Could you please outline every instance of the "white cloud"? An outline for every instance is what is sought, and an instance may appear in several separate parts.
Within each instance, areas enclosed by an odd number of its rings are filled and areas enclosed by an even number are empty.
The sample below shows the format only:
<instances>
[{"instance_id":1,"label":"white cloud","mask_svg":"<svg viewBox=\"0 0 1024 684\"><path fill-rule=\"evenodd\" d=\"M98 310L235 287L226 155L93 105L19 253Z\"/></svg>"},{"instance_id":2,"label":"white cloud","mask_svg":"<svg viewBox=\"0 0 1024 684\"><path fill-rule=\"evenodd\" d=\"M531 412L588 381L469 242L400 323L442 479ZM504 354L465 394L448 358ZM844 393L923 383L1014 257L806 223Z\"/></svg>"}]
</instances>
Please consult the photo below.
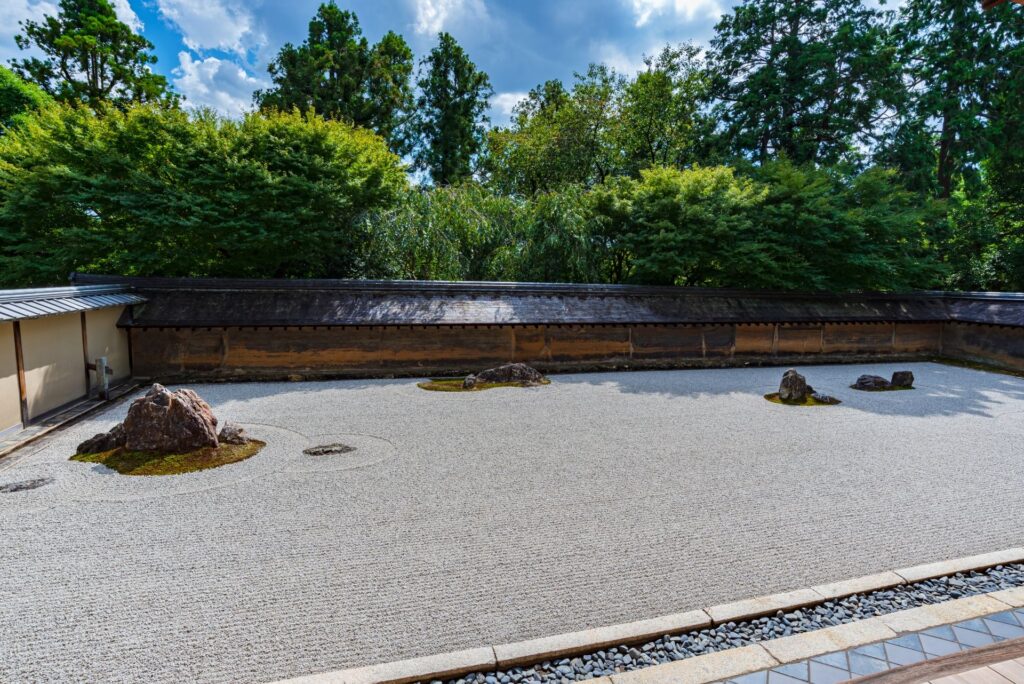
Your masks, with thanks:
<instances>
[{"instance_id":1,"label":"white cloud","mask_svg":"<svg viewBox=\"0 0 1024 684\"><path fill-rule=\"evenodd\" d=\"M497 112L506 116L510 116L516 104L517 104L528 96L528 92L517 91L513 92L504 92L496 94L490 98L491 107Z\"/></svg>"},{"instance_id":2,"label":"white cloud","mask_svg":"<svg viewBox=\"0 0 1024 684\"><path fill-rule=\"evenodd\" d=\"M142 22L131 6L129 0L111 0L112 5L119 20L128 25L131 29L137 33L141 31L144 27Z\"/></svg>"},{"instance_id":3,"label":"white cloud","mask_svg":"<svg viewBox=\"0 0 1024 684\"><path fill-rule=\"evenodd\" d=\"M716 18L722 14L723 10L719 0L626 0L634 12L636 26L641 27L647 24L652 18L668 14L674 17L689 21L699 16L703 17Z\"/></svg>"},{"instance_id":4,"label":"white cloud","mask_svg":"<svg viewBox=\"0 0 1024 684\"><path fill-rule=\"evenodd\" d=\"M178 27L186 46L193 50L216 49L244 55L249 48L262 46L265 42L265 37L257 27L255 19L246 4L232 0L156 0L161 16Z\"/></svg>"},{"instance_id":5,"label":"white cloud","mask_svg":"<svg viewBox=\"0 0 1024 684\"><path fill-rule=\"evenodd\" d=\"M195 59L185 50L179 53L179 66L174 69L173 83L177 91L185 96L187 106L192 108L209 107L227 116L237 117L252 108L252 93L259 88L264 87L268 84L252 76L239 65L231 61L212 57L201 59Z\"/></svg>"},{"instance_id":6,"label":"white cloud","mask_svg":"<svg viewBox=\"0 0 1024 684\"><path fill-rule=\"evenodd\" d=\"M19 22L28 20L39 21L46 15L56 16L58 9L56 3L45 0L0 0L0 34L0 60L6 65L9 59L23 57L36 52L21 51L15 43L14 36L21 32Z\"/></svg>"},{"instance_id":7,"label":"white cloud","mask_svg":"<svg viewBox=\"0 0 1024 684\"><path fill-rule=\"evenodd\" d=\"M597 62L607 65L620 74L631 76L646 68L643 59L643 53L628 54L620 47L611 43L601 43L592 51Z\"/></svg>"},{"instance_id":8,"label":"white cloud","mask_svg":"<svg viewBox=\"0 0 1024 684\"><path fill-rule=\"evenodd\" d=\"M415 13L414 31L422 35L434 35L469 17L484 18L488 14L483 0L412 0Z\"/></svg>"},{"instance_id":9,"label":"white cloud","mask_svg":"<svg viewBox=\"0 0 1024 684\"><path fill-rule=\"evenodd\" d=\"M490 105L492 122L499 125L503 125L511 120L514 107L521 101L527 97L528 93L517 91L515 92L506 92L498 93L490 98Z\"/></svg>"}]
</instances>

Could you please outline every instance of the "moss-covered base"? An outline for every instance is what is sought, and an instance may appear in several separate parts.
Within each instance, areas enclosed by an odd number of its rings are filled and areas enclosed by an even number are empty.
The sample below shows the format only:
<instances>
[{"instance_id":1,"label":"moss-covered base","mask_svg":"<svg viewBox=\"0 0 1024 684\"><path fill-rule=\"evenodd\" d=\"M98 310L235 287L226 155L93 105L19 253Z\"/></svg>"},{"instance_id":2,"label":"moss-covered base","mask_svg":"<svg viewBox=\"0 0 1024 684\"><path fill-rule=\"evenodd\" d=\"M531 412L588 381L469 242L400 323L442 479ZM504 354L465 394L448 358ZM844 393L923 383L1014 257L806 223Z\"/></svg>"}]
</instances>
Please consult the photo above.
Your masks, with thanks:
<instances>
[{"instance_id":1,"label":"moss-covered base","mask_svg":"<svg viewBox=\"0 0 1024 684\"><path fill-rule=\"evenodd\" d=\"M488 389L506 387L516 387L533 386L531 385L524 385L518 382L498 383L480 383L469 389L463 387L464 378L436 378L427 382L417 383L419 388L430 391L451 392L474 392ZM544 379L540 384L545 385L550 384L550 380Z\"/></svg>"},{"instance_id":2,"label":"moss-covered base","mask_svg":"<svg viewBox=\"0 0 1024 684\"><path fill-rule=\"evenodd\" d=\"M216 448L206 448L182 454L163 454L151 452L134 452L121 448L99 453L74 455L69 460L90 463L100 463L124 475L142 476L147 475L172 475L209 469L241 461L253 456L264 447L266 443L256 440L252 440L244 445L222 444Z\"/></svg>"},{"instance_id":3,"label":"moss-covered base","mask_svg":"<svg viewBox=\"0 0 1024 684\"><path fill-rule=\"evenodd\" d=\"M826 402L822 402L815 399L810 395L806 395L804 402L799 402L783 401L779 396L779 392L764 395L765 399L773 403L789 406L833 406L842 403L838 400L832 403Z\"/></svg>"},{"instance_id":4,"label":"moss-covered base","mask_svg":"<svg viewBox=\"0 0 1024 684\"><path fill-rule=\"evenodd\" d=\"M869 392L885 392L896 391L911 390L915 388L913 387L891 386L879 388L872 389L860 388L850 384L850 388L858 391Z\"/></svg>"}]
</instances>

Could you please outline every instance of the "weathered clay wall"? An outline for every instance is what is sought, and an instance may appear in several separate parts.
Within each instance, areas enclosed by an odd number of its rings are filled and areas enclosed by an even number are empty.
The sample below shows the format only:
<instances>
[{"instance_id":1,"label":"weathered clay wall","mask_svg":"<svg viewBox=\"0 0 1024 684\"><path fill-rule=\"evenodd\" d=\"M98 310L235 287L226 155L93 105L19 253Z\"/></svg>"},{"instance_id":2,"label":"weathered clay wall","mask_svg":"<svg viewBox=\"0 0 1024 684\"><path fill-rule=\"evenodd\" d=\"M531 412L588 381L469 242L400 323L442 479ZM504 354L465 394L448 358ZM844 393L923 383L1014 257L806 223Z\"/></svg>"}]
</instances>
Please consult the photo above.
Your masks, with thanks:
<instances>
[{"instance_id":1,"label":"weathered clay wall","mask_svg":"<svg viewBox=\"0 0 1024 684\"><path fill-rule=\"evenodd\" d=\"M20 321L29 418L32 419L83 396L86 391L86 377L80 312Z\"/></svg>"},{"instance_id":2,"label":"weathered clay wall","mask_svg":"<svg viewBox=\"0 0 1024 684\"><path fill-rule=\"evenodd\" d=\"M214 328L180 329L136 328L131 331L135 375L160 378L327 376L404 374L419 375L466 372L508 361L524 361L550 371L603 367L689 367L863 360L874 357L916 358L940 353L942 323L831 323L803 325L750 324L737 325L469 326Z\"/></svg>"},{"instance_id":3,"label":"weathered clay wall","mask_svg":"<svg viewBox=\"0 0 1024 684\"><path fill-rule=\"evenodd\" d=\"M20 394L13 329L14 324L10 322L0 322L0 433L21 426Z\"/></svg>"},{"instance_id":4,"label":"weathered clay wall","mask_svg":"<svg viewBox=\"0 0 1024 684\"><path fill-rule=\"evenodd\" d=\"M1024 370L1024 328L1005 326L970 324L952 322L946 324L943 331L942 344L943 354L954 358L984 363L1017 370Z\"/></svg>"}]
</instances>

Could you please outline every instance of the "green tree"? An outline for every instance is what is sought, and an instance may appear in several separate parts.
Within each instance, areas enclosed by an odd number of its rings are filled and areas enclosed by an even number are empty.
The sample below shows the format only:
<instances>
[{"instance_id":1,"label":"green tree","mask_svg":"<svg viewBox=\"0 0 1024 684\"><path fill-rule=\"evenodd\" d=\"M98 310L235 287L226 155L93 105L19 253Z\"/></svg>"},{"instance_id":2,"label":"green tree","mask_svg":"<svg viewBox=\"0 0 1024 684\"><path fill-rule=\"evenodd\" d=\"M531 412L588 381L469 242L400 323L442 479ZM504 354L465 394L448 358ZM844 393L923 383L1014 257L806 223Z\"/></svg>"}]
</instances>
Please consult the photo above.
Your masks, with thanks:
<instances>
[{"instance_id":1,"label":"green tree","mask_svg":"<svg viewBox=\"0 0 1024 684\"><path fill-rule=\"evenodd\" d=\"M8 69L0 66L0 135L3 128L10 127L29 112L40 108L52 102L51 98L37 86L26 82Z\"/></svg>"},{"instance_id":2,"label":"green tree","mask_svg":"<svg viewBox=\"0 0 1024 684\"><path fill-rule=\"evenodd\" d=\"M799 3L789 0L744 0L718 23L709 55L719 112L727 136L735 151L763 163L781 154L796 162L834 163L855 149L855 145L869 143L878 127L902 96L901 68L887 34L890 15L865 7L862 0L819 0Z\"/></svg>"},{"instance_id":3,"label":"green tree","mask_svg":"<svg viewBox=\"0 0 1024 684\"><path fill-rule=\"evenodd\" d=\"M940 285L943 274L932 231L942 207L905 188L897 171L876 167L855 174L844 169L798 166L781 159L754 170L754 178L765 187L765 196L757 211L756 222L768 265L750 281L756 287L812 291L891 290L919 289Z\"/></svg>"},{"instance_id":4,"label":"green tree","mask_svg":"<svg viewBox=\"0 0 1024 684\"><path fill-rule=\"evenodd\" d=\"M936 286L944 276L930 231L936 220L930 206L901 185L896 171L874 168L855 174L839 169L793 164L782 159L753 169L750 176L740 175L729 167L653 168L642 171L639 179L615 178L594 192L591 234L605 278L652 284L813 291L893 290Z\"/></svg>"},{"instance_id":5,"label":"green tree","mask_svg":"<svg viewBox=\"0 0 1024 684\"><path fill-rule=\"evenodd\" d=\"M468 178L473 174L475 161L483 148L487 119L486 114L489 98L493 93L487 74L479 70L449 33L440 33L437 46L422 61L418 85L420 90L414 127L417 140L414 155L418 169L427 171L436 185L449 185Z\"/></svg>"},{"instance_id":6,"label":"green tree","mask_svg":"<svg viewBox=\"0 0 1024 684\"><path fill-rule=\"evenodd\" d=\"M375 277L407 279L474 280L515 280L516 255L520 248L525 205L512 198L496 194L476 183L468 182L459 185L412 189L395 206L383 208L366 216L367 231L371 236L369 274Z\"/></svg>"},{"instance_id":7,"label":"green tree","mask_svg":"<svg viewBox=\"0 0 1024 684\"><path fill-rule=\"evenodd\" d=\"M558 190L535 195L527 206L523 223L522 246L516 271L516 279L537 282L601 282L603 249L595 232L592 204L585 190L579 185L567 185Z\"/></svg>"},{"instance_id":8,"label":"green tree","mask_svg":"<svg viewBox=\"0 0 1024 684\"><path fill-rule=\"evenodd\" d=\"M179 98L171 92L164 77L149 70L158 59L149 52L154 46L118 19L108 0L60 0L57 17L47 16L40 22L26 21L21 23L23 33L16 36L16 42L22 49L37 48L44 54L43 60L35 57L10 62L21 77L40 86L44 91L59 100L98 107L107 101L123 107L131 102L162 102L176 104Z\"/></svg>"},{"instance_id":9,"label":"green tree","mask_svg":"<svg viewBox=\"0 0 1024 684\"><path fill-rule=\"evenodd\" d=\"M645 284L711 286L747 282L770 265L767 254L757 239L753 212L761 200L763 190L751 181L737 177L731 169L724 167L696 168L683 171L667 168L653 168L642 171L640 180L622 188L629 192L629 224L623 239L633 256L632 280Z\"/></svg>"},{"instance_id":10,"label":"green tree","mask_svg":"<svg viewBox=\"0 0 1024 684\"><path fill-rule=\"evenodd\" d=\"M84 107L50 106L0 137L0 285L44 285L62 281L71 270L171 276L352 277L363 276L366 213L394 203L407 183L400 161L373 132L295 112L267 115L252 114L239 121L222 119L206 111L194 115L160 106L135 106L124 112L111 107L97 114Z\"/></svg>"},{"instance_id":11,"label":"green tree","mask_svg":"<svg viewBox=\"0 0 1024 684\"><path fill-rule=\"evenodd\" d=\"M1018 50L1024 37L1024 16L1010 3L985 13L979 4L954 0L909 0L903 8L896 29L901 61L906 67L912 98L899 125L897 138L884 151L905 173L914 174L929 161L940 197L950 197L961 182L978 187L978 165L993 150L994 132L988 125L999 83L1006 82L1007 72L1019 68L1019 61L1015 64L1010 54Z\"/></svg>"},{"instance_id":12,"label":"green tree","mask_svg":"<svg viewBox=\"0 0 1024 684\"><path fill-rule=\"evenodd\" d=\"M636 176L641 169L657 166L684 167L700 160L704 138L711 135L713 126L708 118L702 115L701 108L708 98L708 75L699 57L700 50L695 44L666 46L657 57L645 57L646 69L624 86L619 107L617 134L617 144L624 158L624 172Z\"/></svg>"},{"instance_id":13,"label":"green tree","mask_svg":"<svg viewBox=\"0 0 1024 684\"><path fill-rule=\"evenodd\" d=\"M262 109L313 111L328 119L344 121L372 129L387 140L392 150L400 154L407 151L407 134L404 123L411 109L412 98L411 79L413 67L413 54L402 37L391 31L372 47L363 35L356 15L331 3L321 5L308 27L308 37L300 46L286 44L267 68L275 87L254 93L254 102Z\"/></svg>"},{"instance_id":14,"label":"green tree","mask_svg":"<svg viewBox=\"0 0 1024 684\"><path fill-rule=\"evenodd\" d=\"M619 156L613 139L617 107L624 81L605 65L591 65L586 73L577 75L570 93L560 81L549 81L534 89L516 106L514 119L510 127L493 129L489 134L486 168L493 185L501 191L527 196L540 192L548 192L569 184L578 184L589 187L601 182L618 168Z\"/></svg>"}]
</instances>

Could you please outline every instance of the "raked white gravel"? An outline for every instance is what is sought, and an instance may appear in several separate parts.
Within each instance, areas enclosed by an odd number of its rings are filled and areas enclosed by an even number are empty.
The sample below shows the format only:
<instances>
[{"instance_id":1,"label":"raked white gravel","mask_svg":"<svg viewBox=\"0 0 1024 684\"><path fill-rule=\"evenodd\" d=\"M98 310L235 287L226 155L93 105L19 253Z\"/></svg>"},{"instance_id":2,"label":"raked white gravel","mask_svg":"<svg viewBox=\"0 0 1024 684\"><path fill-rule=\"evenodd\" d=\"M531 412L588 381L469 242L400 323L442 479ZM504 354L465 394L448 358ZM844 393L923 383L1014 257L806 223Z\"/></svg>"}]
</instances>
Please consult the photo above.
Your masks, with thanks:
<instances>
[{"instance_id":1,"label":"raked white gravel","mask_svg":"<svg viewBox=\"0 0 1024 684\"><path fill-rule=\"evenodd\" d=\"M95 465L67 461L78 442L122 419L124 403L0 460L0 484L46 476L56 481L36 490L0 495L0 682L62 681L209 682L262 681L525 639L641 619L905 566L1020 545L1024 537L1024 379L934 364L801 367L812 385L845 401L838 407L785 407L763 401L762 394L775 390L783 368L554 375L551 386L464 394L421 391L412 380L193 385L222 419L239 422L269 446L253 459L215 470L171 477L125 477ZM919 388L911 392L859 393L846 387L861 373L888 374L903 367L914 370ZM304 447L337 441L357 447L349 455L303 456Z\"/></svg>"}]
</instances>

